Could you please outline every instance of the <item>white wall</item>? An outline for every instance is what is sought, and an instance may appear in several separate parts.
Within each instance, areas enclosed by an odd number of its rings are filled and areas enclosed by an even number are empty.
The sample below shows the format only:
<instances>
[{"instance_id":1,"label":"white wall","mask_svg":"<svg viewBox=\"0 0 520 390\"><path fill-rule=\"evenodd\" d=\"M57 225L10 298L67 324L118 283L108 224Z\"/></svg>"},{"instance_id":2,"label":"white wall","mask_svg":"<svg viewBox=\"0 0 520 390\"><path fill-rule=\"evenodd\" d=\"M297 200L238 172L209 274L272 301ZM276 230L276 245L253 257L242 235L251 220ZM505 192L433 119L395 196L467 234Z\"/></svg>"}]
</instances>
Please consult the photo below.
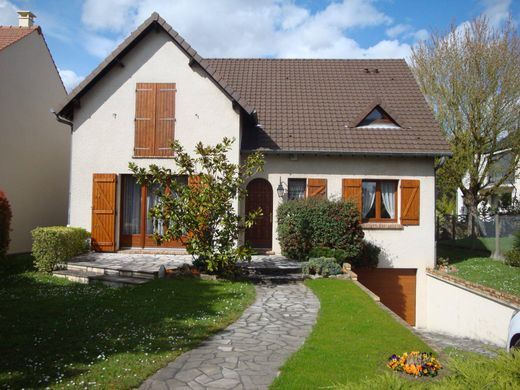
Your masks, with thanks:
<instances>
[{"instance_id":1,"label":"white wall","mask_svg":"<svg viewBox=\"0 0 520 390\"><path fill-rule=\"evenodd\" d=\"M167 34L151 32L128 54L122 60L124 67L115 67L80 100L80 108L74 111L74 128L72 148L72 169L70 211L70 224L91 230L92 174L97 173L130 173L128 166L130 161L145 167L152 163L173 168L173 161L169 159L133 159L135 104L135 90L137 82L175 82L177 87L175 113L176 113L175 136L188 151L192 151L196 143L201 141L205 144L217 144L224 136L237 138L233 148L229 155L231 162L239 162L239 152L240 123L238 113L234 111L231 100L225 96L217 86L200 71L189 66L189 58L172 42ZM116 232L117 242L120 234Z\"/></svg>"},{"instance_id":2,"label":"white wall","mask_svg":"<svg viewBox=\"0 0 520 390\"><path fill-rule=\"evenodd\" d=\"M504 303L476 294L461 286L453 284L427 274L427 323L426 328L431 331L448 334L454 336L475 339L505 347L507 342L508 328L511 318L517 309Z\"/></svg>"},{"instance_id":3,"label":"white wall","mask_svg":"<svg viewBox=\"0 0 520 390\"><path fill-rule=\"evenodd\" d=\"M435 265L434 171L433 158L398 158L307 156L301 155L294 161L288 156L279 156L267 155L264 172L254 177L262 177L268 180L273 188L273 250L280 254L280 246L277 240L277 220L276 215L277 207L282 201L275 193L281 179L286 190L288 178L318 178L327 179L328 198L342 198L342 178L402 179L413 179L420 180L420 226L404 226L397 230L365 230L365 238L381 247L383 251L380 257L379 267L388 268L417 268L417 302L423 302L426 294L425 269ZM426 313L424 305L418 304L417 311L416 324L423 327L426 319ZM398 198L398 215L400 215L400 198Z\"/></svg>"},{"instance_id":4,"label":"white wall","mask_svg":"<svg viewBox=\"0 0 520 390\"><path fill-rule=\"evenodd\" d=\"M0 189L6 193L12 207L13 214L11 238L9 253L27 252L31 250L32 241L30 231L37 226L65 225L67 220L70 144L70 128L57 122L49 110L64 100L66 93L41 35L34 31L23 39L0 51Z\"/></svg>"}]
</instances>

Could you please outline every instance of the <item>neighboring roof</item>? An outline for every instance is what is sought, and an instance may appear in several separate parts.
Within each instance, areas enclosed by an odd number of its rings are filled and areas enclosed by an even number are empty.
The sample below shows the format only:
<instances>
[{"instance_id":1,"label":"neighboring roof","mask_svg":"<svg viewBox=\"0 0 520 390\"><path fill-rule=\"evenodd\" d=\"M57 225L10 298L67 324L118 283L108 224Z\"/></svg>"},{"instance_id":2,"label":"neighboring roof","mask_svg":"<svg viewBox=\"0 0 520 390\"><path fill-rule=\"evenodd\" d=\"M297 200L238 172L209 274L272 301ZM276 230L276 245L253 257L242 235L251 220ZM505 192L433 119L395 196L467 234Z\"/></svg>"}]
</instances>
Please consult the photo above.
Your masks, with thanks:
<instances>
[{"instance_id":1,"label":"neighboring roof","mask_svg":"<svg viewBox=\"0 0 520 390\"><path fill-rule=\"evenodd\" d=\"M10 26L0 26L0 50L1 50L9 46L27 36L31 33L36 30L40 31L39 26L26 27Z\"/></svg>"},{"instance_id":2,"label":"neighboring roof","mask_svg":"<svg viewBox=\"0 0 520 390\"><path fill-rule=\"evenodd\" d=\"M409 68L404 60L352 60L288 59L203 59L158 13L154 13L142 24L105 59L67 98L56 110L61 115L71 119L75 102L84 94L114 66L118 65L124 56L151 30L163 29L190 59L190 64L197 63L229 98L235 102L247 113L243 135L242 150L261 150L267 153L308 153L430 156L451 155L448 145ZM376 105L381 106L401 128L367 128L355 127Z\"/></svg>"},{"instance_id":3,"label":"neighboring roof","mask_svg":"<svg viewBox=\"0 0 520 390\"><path fill-rule=\"evenodd\" d=\"M254 113L254 108L248 105L246 101L227 84L217 72L199 55L158 13L155 12L134 31L70 93L67 98L56 110L59 115L71 117L71 109L75 100L79 99L86 92L114 66L118 65L124 56L150 31L155 28L162 28L180 48L184 51L191 61L198 64L216 83L228 97L238 104L241 108L249 114Z\"/></svg>"},{"instance_id":4,"label":"neighboring roof","mask_svg":"<svg viewBox=\"0 0 520 390\"><path fill-rule=\"evenodd\" d=\"M244 134L243 150L261 150L277 152L306 152L352 154L450 155L448 145L405 60L388 59L384 60L332 60L310 59L209 59L209 63L256 109L260 128L252 126ZM358 128L354 126L377 105L380 105L402 128Z\"/></svg>"}]
</instances>

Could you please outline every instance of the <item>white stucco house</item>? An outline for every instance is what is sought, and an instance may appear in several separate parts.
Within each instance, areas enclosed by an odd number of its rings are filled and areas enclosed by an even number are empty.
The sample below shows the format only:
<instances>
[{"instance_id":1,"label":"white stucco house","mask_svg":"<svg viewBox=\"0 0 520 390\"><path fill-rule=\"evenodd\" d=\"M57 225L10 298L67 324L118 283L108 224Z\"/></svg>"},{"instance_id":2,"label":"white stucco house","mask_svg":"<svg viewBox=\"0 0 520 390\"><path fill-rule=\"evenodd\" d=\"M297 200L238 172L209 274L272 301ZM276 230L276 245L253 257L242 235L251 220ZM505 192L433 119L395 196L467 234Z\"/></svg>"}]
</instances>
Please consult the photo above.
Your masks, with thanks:
<instances>
[{"instance_id":1,"label":"white stucco house","mask_svg":"<svg viewBox=\"0 0 520 390\"><path fill-rule=\"evenodd\" d=\"M426 292L425 269L435 265L434 230L434 157L449 155L449 149L405 61L399 60L237 59L204 59L155 12L83 81L56 110L62 119L69 120L73 129L72 143L69 224L91 230L94 248L101 251L116 251L122 248L148 248L156 246L150 235L153 228L147 217L147 209L154 201L152 192L136 185L127 166L130 161L145 167L152 163L172 167L168 146L171 139L176 139L189 151L199 141L214 145L225 136L237 139L229 158L236 162L252 151L261 150L265 155L265 170L248 184L249 195L240 209L263 207L264 217L244 238L256 248L279 253L276 220L277 207L282 201L308 196L322 196L354 199L362 212L365 237L383 248L379 269L360 278L384 295L388 305L410 323L420 325L427 321L424 306L415 303L424 301ZM281 183L285 194L280 198L276 190Z\"/></svg>"},{"instance_id":2,"label":"white stucco house","mask_svg":"<svg viewBox=\"0 0 520 390\"><path fill-rule=\"evenodd\" d=\"M63 225L67 222L70 147L71 138L69 127L56 121L50 110L65 99L66 92L43 35L41 28L33 24L34 15L27 11L19 11L19 26L0 26L0 190L6 193L12 207L11 240L8 253L30 252L32 243L30 231L38 226Z\"/></svg>"}]
</instances>

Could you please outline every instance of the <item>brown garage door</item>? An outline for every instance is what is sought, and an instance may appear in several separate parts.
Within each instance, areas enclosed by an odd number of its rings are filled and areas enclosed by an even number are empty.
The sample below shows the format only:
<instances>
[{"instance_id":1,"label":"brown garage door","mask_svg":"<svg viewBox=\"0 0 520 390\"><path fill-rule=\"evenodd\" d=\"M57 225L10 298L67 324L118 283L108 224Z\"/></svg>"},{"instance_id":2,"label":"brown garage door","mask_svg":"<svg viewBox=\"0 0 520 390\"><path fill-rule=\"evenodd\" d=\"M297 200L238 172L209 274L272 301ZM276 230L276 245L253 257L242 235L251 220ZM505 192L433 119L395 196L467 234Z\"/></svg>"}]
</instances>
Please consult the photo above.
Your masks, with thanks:
<instances>
[{"instance_id":1,"label":"brown garage door","mask_svg":"<svg viewBox=\"0 0 520 390\"><path fill-rule=\"evenodd\" d=\"M369 269L366 268L353 270L358 274L358 281L380 297L381 302L406 321L411 325L415 325L416 307L416 269L387 269L383 268Z\"/></svg>"}]
</instances>

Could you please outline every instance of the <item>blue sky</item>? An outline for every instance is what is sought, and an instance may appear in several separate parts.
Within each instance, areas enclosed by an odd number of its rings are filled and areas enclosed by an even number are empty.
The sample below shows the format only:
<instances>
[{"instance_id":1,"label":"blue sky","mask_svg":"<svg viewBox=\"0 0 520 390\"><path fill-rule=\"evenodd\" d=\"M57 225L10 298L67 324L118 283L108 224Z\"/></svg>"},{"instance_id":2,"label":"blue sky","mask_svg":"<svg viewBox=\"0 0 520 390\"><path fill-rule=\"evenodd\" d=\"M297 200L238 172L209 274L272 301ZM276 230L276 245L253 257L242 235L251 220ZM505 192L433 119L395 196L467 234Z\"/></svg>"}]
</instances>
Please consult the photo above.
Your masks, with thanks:
<instances>
[{"instance_id":1,"label":"blue sky","mask_svg":"<svg viewBox=\"0 0 520 390\"><path fill-rule=\"evenodd\" d=\"M406 58L417 41L427 38L430 31L445 31L452 24L459 25L481 14L485 14L496 27L511 15L515 21L520 20L520 0L323 0L319 1L303 0L58 0L0 0L0 24L17 24L16 9L28 9L37 15L36 23L40 25L65 84L70 89L84 77L123 39L153 11L157 11L203 56L209 57L350 58Z\"/></svg>"}]
</instances>

